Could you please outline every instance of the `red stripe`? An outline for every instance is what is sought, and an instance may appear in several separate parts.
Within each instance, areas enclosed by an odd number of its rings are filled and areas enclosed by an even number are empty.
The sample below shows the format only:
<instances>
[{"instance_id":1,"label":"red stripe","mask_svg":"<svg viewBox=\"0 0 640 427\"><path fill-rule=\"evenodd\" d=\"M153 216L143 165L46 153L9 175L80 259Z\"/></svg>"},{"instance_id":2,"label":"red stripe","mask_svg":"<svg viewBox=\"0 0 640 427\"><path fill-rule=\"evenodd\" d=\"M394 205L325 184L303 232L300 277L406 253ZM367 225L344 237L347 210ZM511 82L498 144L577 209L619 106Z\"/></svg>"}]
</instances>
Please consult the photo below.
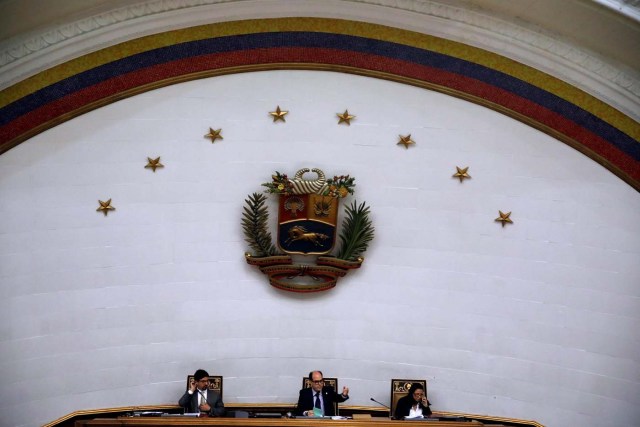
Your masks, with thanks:
<instances>
[{"instance_id":1,"label":"red stripe","mask_svg":"<svg viewBox=\"0 0 640 427\"><path fill-rule=\"evenodd\" d=\"M604 139L559 114L521 97L477 80L439 69L380 56L341 50L317 48L297 48L287 47L238 51L193 57L165 63L118 76L70 94L30 112L0 128L0 146L36 127L90 104L140 86L193 73L239 66L280 63L323 64L347 66L359 69L377 71L430 83L452 89L495 103L540 123L565 135L583 145L589 150L608 160L635 180L640 180L640 168L635 160Z\"/></svg>"}]
</instances>

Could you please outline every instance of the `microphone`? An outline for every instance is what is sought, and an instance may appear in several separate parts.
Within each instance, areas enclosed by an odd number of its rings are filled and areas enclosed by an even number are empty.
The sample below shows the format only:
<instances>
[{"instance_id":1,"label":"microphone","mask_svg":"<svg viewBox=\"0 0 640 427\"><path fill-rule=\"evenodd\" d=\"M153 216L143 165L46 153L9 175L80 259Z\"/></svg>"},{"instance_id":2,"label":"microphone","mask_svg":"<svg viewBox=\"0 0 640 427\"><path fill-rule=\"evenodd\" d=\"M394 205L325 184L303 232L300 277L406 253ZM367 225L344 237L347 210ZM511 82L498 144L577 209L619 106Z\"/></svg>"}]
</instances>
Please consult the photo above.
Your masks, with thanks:
<instances>
[{"instance_id":1,"label":"microphone","mask_svg":"<svg viewBox=\"0 0 640 427\"><path fill-rule=\"evenodd\" d=\"M371 397L370 400L386 408L390 411L390 407L389 407L386 405L378 401Z\"/></svg>"}]
</instances>

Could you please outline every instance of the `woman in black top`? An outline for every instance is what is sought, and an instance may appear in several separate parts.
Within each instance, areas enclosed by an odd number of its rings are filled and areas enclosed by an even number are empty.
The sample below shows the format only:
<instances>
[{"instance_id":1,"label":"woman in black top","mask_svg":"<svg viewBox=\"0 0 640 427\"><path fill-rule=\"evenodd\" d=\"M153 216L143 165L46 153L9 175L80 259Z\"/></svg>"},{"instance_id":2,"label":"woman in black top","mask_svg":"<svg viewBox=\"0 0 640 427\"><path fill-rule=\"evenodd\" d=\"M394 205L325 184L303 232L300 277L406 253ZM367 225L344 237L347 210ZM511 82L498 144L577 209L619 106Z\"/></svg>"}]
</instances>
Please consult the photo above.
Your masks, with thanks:
<instances>
[{"instance_id":1,"label":"woman in black top","mask_svg":"<svg viewBox=\"0 0 640 427\"><path fill-rule=\"evenodd\" d=\"M397 419L402 419L410 415L412 408L413 412L412 416L416 416L420 414L425 417L431 416L430 404L426 397L426 394L423 386L419 383L413 383L410 388L408 394L404 397L398 400L395 411L394 416Z\"/></svg>"}]
</instances>

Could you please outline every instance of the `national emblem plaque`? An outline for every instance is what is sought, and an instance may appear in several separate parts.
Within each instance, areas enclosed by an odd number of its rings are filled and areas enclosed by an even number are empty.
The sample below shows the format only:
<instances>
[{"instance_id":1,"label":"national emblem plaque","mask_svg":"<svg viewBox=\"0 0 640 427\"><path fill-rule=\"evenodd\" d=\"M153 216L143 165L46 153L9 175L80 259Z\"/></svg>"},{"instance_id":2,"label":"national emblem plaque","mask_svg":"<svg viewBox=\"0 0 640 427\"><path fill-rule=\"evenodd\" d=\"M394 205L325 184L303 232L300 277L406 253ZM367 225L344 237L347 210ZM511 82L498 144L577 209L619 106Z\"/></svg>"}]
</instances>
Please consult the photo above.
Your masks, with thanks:
<instances>
[{"instance_id":1,"label":"national emblem plaque","mask_svg":"<svg viewBox=\"0 0 640 427\"><path fill-rule=\"evenodd\" d=\"M269 278L271 285L284 290L298 292L316 292L333 288L339 278L347 274L348 270L360 267L363 261L362 255L373 238L374 229L369 218L369 208L363 203L358 205L355 201L346 209L339 236L341 246L335 255L330 255L336 244L340 200L354 193L355 178L343 175L327 179L320 169L305 168L298 171L292 179L278 171L272 177L272 181L261 184L266 188L265 192L278 195L278 211L277 246L273 245L271 235L267 229L268 221L267 196L254 192L246 201L242 220L245 239L255 253L245 253L247 262L260 268ZM311 172L316 174L315 179L305 179L304 175ZM315 262L309 262L309 256L315 256Z\"/></svg>"}]
</instances>

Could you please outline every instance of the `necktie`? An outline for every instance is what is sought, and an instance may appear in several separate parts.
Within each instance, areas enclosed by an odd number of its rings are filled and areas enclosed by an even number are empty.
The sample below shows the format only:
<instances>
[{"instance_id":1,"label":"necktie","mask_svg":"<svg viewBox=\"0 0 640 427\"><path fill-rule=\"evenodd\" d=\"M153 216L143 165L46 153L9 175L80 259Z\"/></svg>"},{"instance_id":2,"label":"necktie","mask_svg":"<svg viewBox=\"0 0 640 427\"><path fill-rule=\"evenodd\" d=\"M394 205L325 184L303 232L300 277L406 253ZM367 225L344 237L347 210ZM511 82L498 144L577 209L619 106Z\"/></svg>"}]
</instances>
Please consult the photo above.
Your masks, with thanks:
<instances>
[{"instance_id":1,"label":"necktie","mask_svg":"<svg viewBox=\"0 0 640 427\"><path fill-rule=\"evenodd\" d=\"M314 407L318 409L321 409L321 404L319 396L319 392L316 392L315 397L315 402Z\"/></svg>"}]
</instances>

